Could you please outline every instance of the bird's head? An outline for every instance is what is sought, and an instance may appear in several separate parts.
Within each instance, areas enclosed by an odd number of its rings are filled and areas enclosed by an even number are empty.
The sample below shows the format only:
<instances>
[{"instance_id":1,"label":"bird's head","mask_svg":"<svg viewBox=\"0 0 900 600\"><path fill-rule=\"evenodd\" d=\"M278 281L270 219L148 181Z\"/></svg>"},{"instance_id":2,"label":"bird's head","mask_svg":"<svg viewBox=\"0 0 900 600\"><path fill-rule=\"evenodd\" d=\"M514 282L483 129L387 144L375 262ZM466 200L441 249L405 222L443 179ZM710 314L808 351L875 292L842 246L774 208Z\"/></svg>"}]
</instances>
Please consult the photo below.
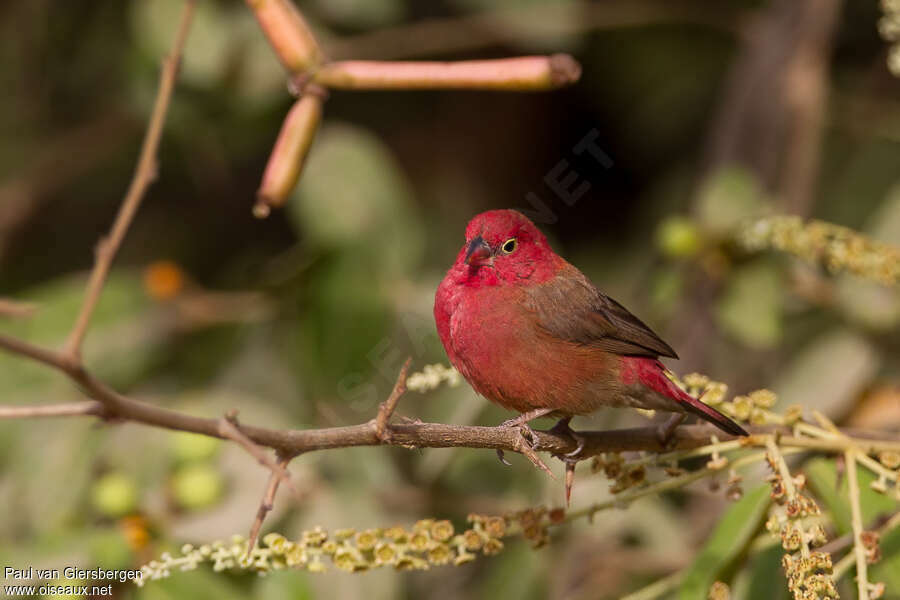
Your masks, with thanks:
<instances>
[{"instance_id":1,"label":"bird's head","mask_svg":"<svg viewBox=\"0 0 900 600\"><path fill-rule=\"evenodd\" d=\"M488 285L496 285L505 283L516 284L545 280L555 273L559 258L550 247L544 235L526 216L516 210L493 210L479 214L470 221L466 229L466 241L457 258L456 267L467 279Z\"/></svg>"}]
</instances>

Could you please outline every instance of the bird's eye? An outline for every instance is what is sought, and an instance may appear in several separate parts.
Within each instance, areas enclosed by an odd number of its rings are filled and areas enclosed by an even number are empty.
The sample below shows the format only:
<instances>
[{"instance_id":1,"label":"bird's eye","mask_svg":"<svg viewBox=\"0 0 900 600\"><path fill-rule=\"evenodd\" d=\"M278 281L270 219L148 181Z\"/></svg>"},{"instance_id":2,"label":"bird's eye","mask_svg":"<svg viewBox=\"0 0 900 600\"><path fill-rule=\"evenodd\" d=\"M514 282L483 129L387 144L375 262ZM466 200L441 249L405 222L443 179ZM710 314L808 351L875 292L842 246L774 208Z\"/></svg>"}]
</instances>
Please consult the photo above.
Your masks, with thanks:
<instances>
[{"instance_id":1,"label":"bird's eye","mask_svg":"<svg viewBox=\"0 0 900 600\"><path fill-rule=\"evenodd\" d=\"M514 252L517 248L517 242L516 238L510 238L502 244L501 249L505 254L510 254Z\"/></svg>"}]
</instances>

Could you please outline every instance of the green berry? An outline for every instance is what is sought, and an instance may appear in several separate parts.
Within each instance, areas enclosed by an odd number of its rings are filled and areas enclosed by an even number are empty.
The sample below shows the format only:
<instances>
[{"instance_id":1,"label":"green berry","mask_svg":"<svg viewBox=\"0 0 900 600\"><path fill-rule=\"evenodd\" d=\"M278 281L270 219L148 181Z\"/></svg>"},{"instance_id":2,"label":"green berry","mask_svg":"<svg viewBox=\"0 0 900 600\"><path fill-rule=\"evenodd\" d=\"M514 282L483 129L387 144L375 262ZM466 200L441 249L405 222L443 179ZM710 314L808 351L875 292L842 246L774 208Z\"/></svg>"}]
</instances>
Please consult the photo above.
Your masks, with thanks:
<instances>
[{"instance_id":1,"label":"green berry","mask_svg":"<svg viewBox=\"0 0 900 600\"><path fill-rule=\"evenodd\" d=\"M701 246L701 235L696 225L691 221L683 217L674 216L667 218L661 222L657 230L656 238L657 246L664 255L670 258L689 258L697 254Z\"/></svg>"},{"instance_id":2,"label":"green berry","mask_svg":"<svg viewBox=\"0 0 900 600\"><path fill-rule=\"evenodd\" d=\"M181 507L192 510L203 509L215 504L221 497L224 485L222 477L219 472L209 465L200 464L186 466L178 470L173 477L171 482L174 499Z\"/></svg>"},{"instance_id":3,"label":"green berry","mask_svg":"<svg viewBox=\"0 0 900 600\"><path fill-rule=\"evenodd\" d=\"M180 432L173 435L172 449L176 459L182 462L189 462L207 460L215 455L221 445L221 441L213 437L197 434L184 432Z\"/></svg>"},{"instance_id":4,"label":"green berry","mask_svg":"<svg viewBox=\"0 0 900 600\"><path fill-rule=\"evenodd\" d=\"M91 491L91 502L96 511L106 516L117 517L133 512L137 504L137 489L135 484L128 476L118 473L109 473L97 480L93 485Z\"/></svg>"}]
</instances>

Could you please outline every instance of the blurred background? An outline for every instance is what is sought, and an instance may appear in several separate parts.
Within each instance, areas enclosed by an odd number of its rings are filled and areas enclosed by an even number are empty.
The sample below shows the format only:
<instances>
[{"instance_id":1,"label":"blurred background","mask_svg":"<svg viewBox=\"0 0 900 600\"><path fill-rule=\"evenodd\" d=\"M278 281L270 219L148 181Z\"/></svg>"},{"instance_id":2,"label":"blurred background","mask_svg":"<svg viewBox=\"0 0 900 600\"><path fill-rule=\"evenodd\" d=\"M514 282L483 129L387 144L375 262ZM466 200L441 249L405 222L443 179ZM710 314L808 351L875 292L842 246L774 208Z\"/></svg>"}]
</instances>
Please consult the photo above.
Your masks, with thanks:
<instances>
[{"instance_id":1,"label":"blurred background","mask_svg":"<svg viewBox=\"0 0 900 600\"><path fill-rule=\"evenodd\" d=\"M434 289L460 248L467 219L486 209L547 207L544 230L557 250L658 331L683 357L669 366L682 374L697 370L727 383L735 394L770 386L784 407L797 402L853 427L900 428L900 293L851 276L834 276L783 255L741 253L731 241L732 228L744 217L769 211L827 220L900 244L900 79L889 71L900 52L878 34L899 29L900 15L886 16L876 0L666 1L304 0L298 3L332 58L461 59L570 52L585 69L578 85L548 93L422 92L333 92L300 185L286 208L261 221L251 215L254 194L282 119L292 102L281 67L243 1L200 0L160 151L160 169L115 263L84 347L87 366L117 389L165 406L212 417L236 407L243 422L278 428L328 427L367 421L389 390L406 355L416 369L445 360L431 317ZM32 316L0 321L2 331L55 347L62 343L78 309L96 241L108 230L131 176L154 95L160 62L174 35L180 0L37 1L0 6L0 296L34 304ZM0 422L0 564L134 568L169 548L247 533L268 473L238 446L134 425L106 426L87 419ZM513 539L501 554L460 567L410 573L226 575L203 569L136 590L120 585L117 597L204 598L614 598L688 565L729 501L705 484L554 531L552 544L536 551ZM451 518L460 528L468 512L495 513L563 502L562 488L515 455L507 468L488 450L361 448L317 453L294 460L291 468L306 496L300 503L283 493L264 527L289 536L317 524L329 529L409 524L423 517ZM397 412L424 420L463 424L495 424L509 417L464 386L405 396ZM3 353L0 357L0 403L19 404L75 401L82 394L58 374ZM745 564L743 598L786 597L777 554ZM575 507L609 497L605 478L584 471L573 490ZM572 204L566 203L546 184L571 170L591 187ZM574 424L577 430L647 423L633 412L610 411ZM611 159L605 165L573 148L587 136Z\"/></svg>"}]
</instances>

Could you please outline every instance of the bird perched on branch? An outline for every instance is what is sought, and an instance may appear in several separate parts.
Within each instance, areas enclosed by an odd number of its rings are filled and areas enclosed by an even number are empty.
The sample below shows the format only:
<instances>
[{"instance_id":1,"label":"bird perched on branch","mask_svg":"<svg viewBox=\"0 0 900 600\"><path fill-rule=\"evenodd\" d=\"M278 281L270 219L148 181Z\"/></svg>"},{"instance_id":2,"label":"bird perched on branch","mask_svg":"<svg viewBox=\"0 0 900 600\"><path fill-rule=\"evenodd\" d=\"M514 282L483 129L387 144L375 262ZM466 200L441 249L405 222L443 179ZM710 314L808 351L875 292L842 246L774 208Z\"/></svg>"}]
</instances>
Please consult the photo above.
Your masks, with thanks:
<instances>
[{"instance_id":1,"label":"bird perched on branch","mask_svg":"<svg viewBox=\"0 0 900 600\"><path fill-rule=\"evenodd\" d=\"M528 421L545 415L560 418L554 430L570 434L579 445L569 456L576 460L584 442L568 427L572 416L590 414L603 407L631 407L681 413L660 430L664 440L688 413L696 415L732 435L749 435L741 426L676 386L658 357L678 358L674 350L628 310L596 288L584 274L553 251L544 236L528 218L514 210L492 210L474 217L467 226L465 243L436 292L434 313L439 335L451 362L479 394L503 407L523 414L503 424L526 428Z\"/></svg>"}]
</instances>

